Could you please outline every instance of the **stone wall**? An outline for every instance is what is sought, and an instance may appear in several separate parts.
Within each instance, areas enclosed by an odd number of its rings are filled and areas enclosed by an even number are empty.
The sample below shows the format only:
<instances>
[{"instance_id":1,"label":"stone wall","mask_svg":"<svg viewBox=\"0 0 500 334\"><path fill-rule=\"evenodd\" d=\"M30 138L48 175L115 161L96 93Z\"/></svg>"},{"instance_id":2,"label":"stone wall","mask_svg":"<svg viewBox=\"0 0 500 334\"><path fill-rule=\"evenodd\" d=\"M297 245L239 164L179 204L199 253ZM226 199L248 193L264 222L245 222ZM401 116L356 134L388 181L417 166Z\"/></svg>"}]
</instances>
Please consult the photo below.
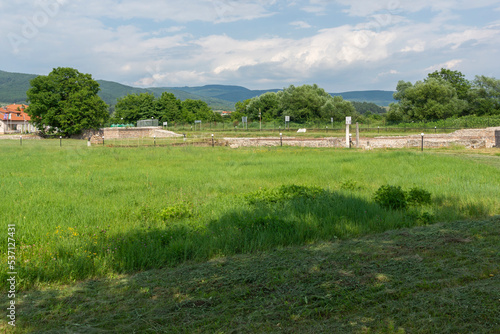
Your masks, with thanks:
<instances>
[{"instance_id":1,"label":"stone wall","mask_svg":"<svg viewBox=\"0 0 500 334\"><path fill-rule=\"evenodd\" d=\"M116 139L139 138L152 138L156 136L158 138L179 137L183 136L170 131L164 130L160 127L154 127L132 128L117 128L103 128L103 134L106 139Z\"/></svg>"},{"instance_id":2,"label":"stone wall","mask_svg":"<svg viewBox=\"0 0 500 334\"><path fill-rule=\"evenodd\" d=\"M479 129L470 129L460 130L450 134L424 134L424 148L431 148L448 147L457 145L469 148L491 148L495 146L495 130L500 130L500 126L495 128ZM370 138L360 138L358 147L365 149L380 148L404 148L421 147L422 143L421 135L413 135L411 136L386 136ZM282 142L284 146L321 147L346 147L345 138L326 138L316 139L306 138L284 137ZM234 148L250 146L281 146L280 137L268 138L224 138L230 147ZM356 147L356 142L354 139L351 147Z\"/></svg>"}]
</instances>

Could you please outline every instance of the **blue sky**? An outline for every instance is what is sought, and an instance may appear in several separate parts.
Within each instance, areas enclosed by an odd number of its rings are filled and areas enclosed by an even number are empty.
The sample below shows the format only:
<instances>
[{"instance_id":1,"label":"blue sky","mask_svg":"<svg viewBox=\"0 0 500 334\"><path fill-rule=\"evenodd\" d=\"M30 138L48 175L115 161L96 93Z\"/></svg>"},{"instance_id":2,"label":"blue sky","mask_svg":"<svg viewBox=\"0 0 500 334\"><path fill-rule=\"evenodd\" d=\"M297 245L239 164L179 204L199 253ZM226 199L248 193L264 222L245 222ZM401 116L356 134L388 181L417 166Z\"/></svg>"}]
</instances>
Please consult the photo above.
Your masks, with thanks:
<instances>
[{"instance_id":1,"label":"blue sky","mask_svg":"<svg viewBox=\"0 0 500 334\"><path fill-rule=\"evenodd\" d=\"M94 77L139 87L164 86L195 86L209 84L241 85L251 89L283 88L291 84L298 85L316 83L330 92L376 89L394 90L399 80L414 81L423 79L428 73L443 67L460 71L472 80L476 74L500 78L500 1L482 0L471 1L457 0L382 0L270 0L205 0L140 1L132 0L0 0L0 70L25 73L47 74L55 67L73 67Z\"/></svg>"}]
</instances>

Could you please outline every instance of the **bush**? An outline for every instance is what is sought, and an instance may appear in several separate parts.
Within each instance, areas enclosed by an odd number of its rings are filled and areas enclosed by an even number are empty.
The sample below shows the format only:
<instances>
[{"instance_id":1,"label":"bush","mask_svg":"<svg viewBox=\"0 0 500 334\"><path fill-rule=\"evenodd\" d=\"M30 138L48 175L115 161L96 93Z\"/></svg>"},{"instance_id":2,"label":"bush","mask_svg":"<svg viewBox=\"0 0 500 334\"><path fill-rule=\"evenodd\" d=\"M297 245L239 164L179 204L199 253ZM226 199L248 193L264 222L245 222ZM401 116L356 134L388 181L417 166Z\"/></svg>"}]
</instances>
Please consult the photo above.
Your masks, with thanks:
<instances>
[{"instance_id":1,"label":"bush","mask_svg":"<svg viewBox=\"0 0 500 334\"><path fill-rule=\"evenodd\" d=\"M272 204L277 203L284 202L288 200L292 200L298 198L308 199L312 199L324 193L323 189L318 187L310 186L282 185L281 187L273 189L265 189L254 192L246 195L245 198L249 204L255 205L256 204Z\"/></svg>"},{"instance_id":2,"label":"bush","mask_svg":"<svg viewBox=\"0 0 500 334\"><path fill-rule=\"evenodd\" d=\"M431 193L423 189L416 187L411 188L409 192L404 191L400 186L383 185L375 192L374 197L374 201L382 207L387 209L398 210L402 210L406 209L410 205L415 206L422 205L431 204Z\"/></svg>"},{"instance_id":3,"label":"bush","mask_svg":"<svg viewBox=\"0 0 500 334\"><path fill-rule=\"evenodd\" d=\"M418 205L431 204L431 194L427 191L423 189L416 187L412 187L408 193L407 199L410 204L414 205Z\"/></svg>"},{"instance_id":4,"label":"bush","mask_svg":"<svg viewBox=\"0 0 500 334\"><path fill-rule=\"evenodd\" d=\"M405 191L399 186L383 185L376 191L374 197L374 201L382 207L385 208L395 210L405 210L408 206L407 195Z\"/></svg>"},{"instance_id":5,"label":"bush","mask_svg":"<svg viewBox=\"0 0 500 334\"><path fill-rule=\"evenodd\" d=\"M175 205L174 205L161 210L160 215L160 217L164 220L169 220L175 219L188 218L193 216L192 207L192 205L187 203L180 203Z\"/></svg>"}]
</instances>

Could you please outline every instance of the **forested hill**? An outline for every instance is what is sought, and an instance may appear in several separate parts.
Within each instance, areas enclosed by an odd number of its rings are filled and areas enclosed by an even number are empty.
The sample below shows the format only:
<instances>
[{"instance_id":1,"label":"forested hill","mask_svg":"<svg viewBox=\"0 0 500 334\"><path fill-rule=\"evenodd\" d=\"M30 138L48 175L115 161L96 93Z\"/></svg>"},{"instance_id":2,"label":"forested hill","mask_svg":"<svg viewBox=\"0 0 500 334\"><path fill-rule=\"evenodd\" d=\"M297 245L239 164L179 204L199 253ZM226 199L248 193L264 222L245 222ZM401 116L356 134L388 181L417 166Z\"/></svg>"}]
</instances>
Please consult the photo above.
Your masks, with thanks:
<instances>
[{"instance_id":1,"label":"forested hill","mask_svg":"<svg viewBox=\"0 0 500 334\"><path fill-rule=\"evenodd\" d=\"M169 92L174 94L180 100L192 99L205 101L212 109L227 110L234 110L234 103L264 94L266 92L276 92L281 89L257 90L252 90L239 86L217 85L209 85L197 87L172 87L150 88L141 88L133 87L109 81L98 80L101 87L100 95L107 104L112 105L116 104L117 99L129 94L148 93L152 93L156 96L160 96L164 92ZM37 76L30 74L13 73L0 71L0 102L7 103L24 102L26 99L26 92L30 86L30 81ZM342 95L345 100L361 102L372 102L381 106L387 106L394 101L392 97L393 91L358 91L354 92L332 93L332 95Z\"/></svg>"}]
</instances>

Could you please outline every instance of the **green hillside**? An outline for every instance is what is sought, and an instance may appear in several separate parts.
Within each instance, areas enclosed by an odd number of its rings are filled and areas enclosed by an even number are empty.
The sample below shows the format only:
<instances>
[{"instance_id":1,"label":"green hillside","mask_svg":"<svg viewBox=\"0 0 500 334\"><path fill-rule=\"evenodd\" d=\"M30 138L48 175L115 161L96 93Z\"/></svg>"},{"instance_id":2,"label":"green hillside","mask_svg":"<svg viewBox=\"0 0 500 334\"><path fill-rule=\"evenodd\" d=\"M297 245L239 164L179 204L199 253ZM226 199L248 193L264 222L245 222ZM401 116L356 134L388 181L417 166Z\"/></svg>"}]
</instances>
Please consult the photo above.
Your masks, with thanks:
<instances>
[{"instance_id":1,"label":"green hillside","mask_svg":"<svg viewBox=\"0 0 500 334\"><path fill-rule=\"evenodd\" d=\"M7 103L17 103L26 101L26 92L30 86L30 81L37 76L35 75L25 74L0 71L0 101Z\"/></svg>"},{"instance_id":2,"label":"green hillside","mask_svg":"<svg viewBox=\"0 0 500 334\"><path fill-rule=\"evenodd\" d=\"M355 91L339 93L331 93L332 96L342 96L346 100L358 102L371 102L376 104L380 106L389 106L390 103L395 102L393 95L393 91L369 90L371 91Z\"/></svg>"},{"instance_id":3,"label":"green hillside","mask_svg":"<svg viewBox=\"0 0 500 334\"><path fill-rule=\"evenodd\" d=\"M234 106L236 102L259 96L267 92L276 92L280 89L258 90L251 90L241 86L221 85L208 85L196 87L164 87L142 88L133 87L114 82L102 80L98 80L102 90L99 94L104 101L112 107L116 103L117 99L129 94L152 93L156 96L160 96L164 92L168 92L172 93L180 100L192 99L205 101L213 110L234 110ZM30 86L30 81L37 76L30 74L13 73L0 71L0 101L4 103L9 103L24 102L26 99L26 92ZM393 91L374 91L358 91L339 93L332 93L333 96L340 95L346 100L361 102L371 102L381 106L387 106L393 101Z\"/></svg>"}]
</instances>

